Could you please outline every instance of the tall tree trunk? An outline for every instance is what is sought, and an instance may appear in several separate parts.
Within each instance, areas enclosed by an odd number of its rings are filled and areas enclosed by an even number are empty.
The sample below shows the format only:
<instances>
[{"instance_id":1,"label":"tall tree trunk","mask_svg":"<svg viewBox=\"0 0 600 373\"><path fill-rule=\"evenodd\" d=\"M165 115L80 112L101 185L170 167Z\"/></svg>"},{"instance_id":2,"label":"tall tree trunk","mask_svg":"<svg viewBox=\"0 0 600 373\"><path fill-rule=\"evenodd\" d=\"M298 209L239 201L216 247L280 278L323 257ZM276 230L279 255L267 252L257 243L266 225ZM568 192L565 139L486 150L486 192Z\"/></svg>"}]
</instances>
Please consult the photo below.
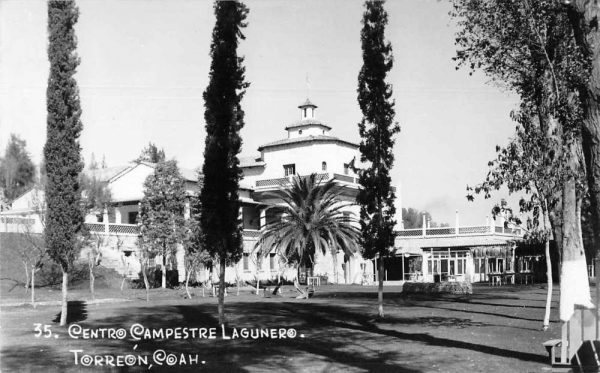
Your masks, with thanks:
<instances>
[{"instance_id":1,"label":"tall tree trunk","mask_svg":"<svg viewBox=\"0 0 600 373\"><path fill-rule=\"evenodd\" d=\"M572 177L564 182L563 193L563 227L562 254L560 290L560 319L563 321L568 321L572 315L576 304L588 307L592 307L590 295L589 282L587 276L587 268L583 246L579 230L580 221L578 222L577 206L580 202L577 197L575 181Z\"/></svg>"},{"instance_id":2,"label":"tall tree trunk","mask_svg":"<svg viewBox=\"0 0 600 373\"><path fill-rule=\"evenodd\" d=\"M94 256L90 256L92 257L88 257L89 271L89 277L90 283L89 283L91 295L92 295L92 299L95 299L94 284L95 281L94 270L95 259Z\"/></svg>"},{"instance_id":3,"label":"tall tree trunk","mask_svg":"<svg viewBox=\"0 0 600 373\"><path fill-rule=\"evenodd\" d=\"M29 265L27 262L23 262L25 270L26 277L25 286L25 290L27 294L29 286L30 280L30 278L28 270Z\"/></svg>"},{"instance_id":4,"label":"tall tree trunk","mask_svg":"<svg viewBox=\"0 0 600 373\"><path fill-rule=\"evenodd\" d=\"M547 280L547 293L545 309L545 313L543 323L543 330L547 330L549 327L549 323L551 310L551 306L553 287L552 270L552 266L550 254L550 242L548 237L545 242L545 251L547 271L546 270Z\"/></svg>"},{"instance_id":5,"label":"tall tree trunk","mask_svg":"<svg viewBox=\"0 0 600 373\"><path fill-rule=\"evenodd\" d=\"M35 310L36 307L35 298L35 274L36 270L35 266L32 266L31 273L31 302L32 306Z\"/></svg>"},{"instance_id":6,"label":"tall tree trunk","mask_svg":"<svg viewBox=\"0 0 600 373\"><path fill-rule=\"evenodd\" d=\"M593 212L593 223L594 239L596 243L596 258L600 255L600 230L600 29L597 24L600 17L600 6L596 0L575 0L569 7L569 17L574 30L576 42L585 55L591 59L591 72L586 84L580 90L580 95L583 105L584 112L583 127L583 149L585 160L591 204ZM600 284L596 282L597 289Z\"/></svg>"},{"instance_id":7,"label":"tall tree trunk","mask_svg":"<svg viewBox=\"0 0 600 373\"><path fill-rule=\"evenodd\" d=\"M218 316L219 324L223 325L225 321L224 312L224 305L225 283L225 279L226 261L224 256L219 257L219 265L220 269L219 274L219 282L218 305Z\"/></svg>"},{"instance_id":8,"label":"tall tree trunk","mask_svg":"<svg viewBox=\"0 0 600 373\"><path fill-rule=\"evenodd\" d=\"M65 326L67 323L68 301L68 273L61 265L62 275L62 300L61 307L60 326Z\"/></svg>"},{"instance_id":9,"label":"tall tree trunk","mask_svg":"<svg viewBox=\"0 0 600 373\"><path fill-rule=\"evenodd\" d=\"M166 287L166 270L167 272L166 263L166 252L163 252L162 265L162 282L161 286L164 290Z\"/></svg>"},{"instance_id":10,"label":"tall tree trunk","mask_svg":"<svg viewBox=\"0 0 600 373\"><path fill-rule=\"evenodd\" d=\"M383 293L384 271L385 271L383 257L379 255L379 271L378 300L378 314L380 318L384 318L383 301Z\"/></svg>"},{"instance_id":11,"label":"tall tree trunk","mask_svg":"<svg viewBox=\"0 0 600 373\"><path fill-rule=\"evenodd\" d=\"M142 271L143 277L146 293L146 301L149 302L149 282L147 276L147 264L142 264Z\"/></svg>"},{"instance_id":12,"label":"tall tree trunk","mask_svg":"<svg viewBox=\"0 0 600 373\"><path fill-rule=\"evenodd\" d=\"M546 236L545 245L545 252L547 271L546 270L547 280L547 293L545 309L545 313L543 323L543 330L547 330L549 327L550 316L551 310L551 305L553 288L552 269L552 265L550 253L550 238L548 232L547 222L548 208L546 200L544 200L544 205L542 211L543 225Z\"/></svg>"},{"instance_id":13,"label":"tall tree trunk","mask_svg":"<svg viewBox=\"0 0 600 373\"><path fill-rule=\"evenodd\" d=\"M339 283L338 278L337 260L337 252L333 253L332 254L334 269L334 275L335 283L337 284Z\"/></svg>"},{"instance_id":14,"label":"tall tree trunk","mask_svg":"<svg viewBox=\"0 0 600 373\"><path fill-rule=\"evenodd\" d=\"M189 280L191 273L191 267L187 272L185 284L185 288L187 295L189 299L192 299L192 297L189 291Z\"/></svg>"}]
</instances>

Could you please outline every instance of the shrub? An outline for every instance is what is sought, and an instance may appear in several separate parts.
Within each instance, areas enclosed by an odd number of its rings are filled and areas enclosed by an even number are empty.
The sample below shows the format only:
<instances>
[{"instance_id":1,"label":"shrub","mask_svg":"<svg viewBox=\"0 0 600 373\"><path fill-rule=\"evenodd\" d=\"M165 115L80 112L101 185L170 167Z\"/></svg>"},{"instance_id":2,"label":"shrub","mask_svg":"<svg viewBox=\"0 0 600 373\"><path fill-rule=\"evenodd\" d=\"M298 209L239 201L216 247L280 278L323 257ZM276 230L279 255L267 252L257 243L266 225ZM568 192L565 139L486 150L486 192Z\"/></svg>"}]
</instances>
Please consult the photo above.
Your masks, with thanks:
<instances>
[{"instance_id":1,"label":"shrub","mask_svg":"<svg viewBox=\"0 0 600 373\"><path fill-rule=\"evenodd\" d=\"M402 292L408 294L472 294L472 285L468 282L445 282L433 283L411 282L406 282L403 286Z\"/></svg>"}]
</instances>

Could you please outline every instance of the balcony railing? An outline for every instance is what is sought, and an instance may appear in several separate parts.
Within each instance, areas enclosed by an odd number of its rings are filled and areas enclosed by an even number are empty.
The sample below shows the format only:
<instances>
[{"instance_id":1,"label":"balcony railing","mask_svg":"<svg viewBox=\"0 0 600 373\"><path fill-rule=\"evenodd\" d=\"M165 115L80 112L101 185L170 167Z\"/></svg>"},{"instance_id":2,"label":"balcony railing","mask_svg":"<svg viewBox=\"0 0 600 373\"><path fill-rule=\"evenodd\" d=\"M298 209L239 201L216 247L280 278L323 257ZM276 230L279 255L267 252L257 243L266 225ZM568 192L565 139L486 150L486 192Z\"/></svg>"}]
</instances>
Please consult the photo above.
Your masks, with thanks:
<instances>
[{"instance_id":1,"label":"balcony railing","mask_svg":"<svg viewBox=\"0 0 600 373\"><path fill-rule=\"evenodd\" d=\"M358 178L353 177L353 176L337 174L338 173L320 173L315 175L318 182L333 179L350 183L358 183ZM269 179L259 180L256 181L256 187L289 186L293 177L292 175L286 177L280 178ZM309 175L303 175L302 177L303 179Z\"/></svg>"},{"instance_id":2,"label":"balcony railing","mask_svg":"<svg viewBox=\"0 0 600 373\"><path fill-rule=\"evenodd\" d=\"M243 232L243 238L246 239L258 239L258 238L260 235L260 230L244 229Z\"/></svg>"},{"instance_id":3,"label":"balcony railing","mask_svg":"<svg viewBox=\"0 0 600 373\"><path fill-rule=\"evenodd\" d=\"M22 217L17 217L1 216L0 219L0 223L7 224L31 225L35 224L35 219L28 218Z\"/></svg>"},{"instance_id":4,"label":"balcony railing","mask_svg":"<svg viewBox=\"0 0 600 373\"><path fill-rule=\"evenodd\" d=\"M519 236L523 234L522 230L519 228L507 228L495 226L484 225L480 226L449 227L406 229L396 231L397 238L425 237L440 236L474 235L482 235L497 234Z\"/></svg>"},{"instance_id":5,"label":"balcony railing","mask_svg":"<svg viewBox=\"0 0 600 373\"><path fill-rule=\"evenodd\" d=\"M126 235L139 235L140 233L139 226L132 224L119 224L111 223L107 224L103 223L85 223L91 233L97 233L107 234Z\"/></svg>"},{"instance_id":6,"label":"balcony railing","mask_svg":"<svg viewBox=\"0 0 600 373\"><path fill-rule=\"evenodd\" d=\"M107 234L120 235L136 235L136 236L140 234L140 230L138 225L128 224L116 224L112 223L108 224L100 223L86 223L88 230L93 233ZM244 229L243 234L244 239L257 239L260 235L260 230Z\"/></svg>"}]
</instances>

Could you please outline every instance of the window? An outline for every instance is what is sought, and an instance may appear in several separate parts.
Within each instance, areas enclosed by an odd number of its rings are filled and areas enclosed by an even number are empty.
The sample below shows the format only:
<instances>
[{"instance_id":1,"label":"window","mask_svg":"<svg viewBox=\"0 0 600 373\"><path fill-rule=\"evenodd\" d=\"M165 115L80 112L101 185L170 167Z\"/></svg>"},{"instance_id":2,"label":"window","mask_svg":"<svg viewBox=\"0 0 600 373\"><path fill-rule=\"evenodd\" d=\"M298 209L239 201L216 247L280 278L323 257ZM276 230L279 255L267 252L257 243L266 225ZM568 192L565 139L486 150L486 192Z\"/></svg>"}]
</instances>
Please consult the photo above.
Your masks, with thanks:
<instances>
[{"instance_id":1,"label":"window","mask_svg":"<svg viewBox=\"0 0 600 373\"><path fill-rule=\"evenodd\" d=\"M343 168L344 166L344 174L347 175L348 175L349 171L349 164L345 163L344 162Z\"/></svg>"},{"instance_id":2,"label":"window","mask_svg":"<svg viewBox=\"0 0 600 373\"><path fill-rule=\"evenodd\" d=\"M298 132L299 135L302 135L303 130L302 132L301 128Z\"/></svg>"},{"instance_id":3,"label":"window","mask_svg":"<svg viewBox=\"0 0 600 373\"><path fill-rule=\"evenodd\" d=\"M290 164L282 166L284 167L284 172L285 176L290 176L296 174L295 165L296 164Z\"/></svg>"},{"instance_id":4,"label":"window","mask_svg":"<svg viewBox=\"0 0 600 373\"><path fill-rule=\"evenodd\" d=\"M322 163L322 171L327 171L327 164L324 160Z\"/></svg>"},{"instance_id":5,"label":"window","mask_svg":"<svg viewBox=\"0 0 600 373\"><path fill-rule=\"evenodd\" d=\"M128 215L128 224L137 224L138 214L138 212L136 211L132 212L129 212Z\"/></svg>"},{"instance_id":6,"label":"window","mask_svg":"<svg viewBox=\"0 0 600 373\"><path fill-rule=\"evenodd\" d=\"M249 271L249 255L248 253L244 253L243 256L243 270L245 271Z\"/></svg>"},{"instance_id":7,"label":"window","mask_svg":"<svg viewBox=\"0 0 600 373\"><path fill-rule=\"evenodd\" d=\"M271 271L275 271L276 269L275 253L270 253L269 256L269 261L270 269Z\"/></svg>"}]
</instances>

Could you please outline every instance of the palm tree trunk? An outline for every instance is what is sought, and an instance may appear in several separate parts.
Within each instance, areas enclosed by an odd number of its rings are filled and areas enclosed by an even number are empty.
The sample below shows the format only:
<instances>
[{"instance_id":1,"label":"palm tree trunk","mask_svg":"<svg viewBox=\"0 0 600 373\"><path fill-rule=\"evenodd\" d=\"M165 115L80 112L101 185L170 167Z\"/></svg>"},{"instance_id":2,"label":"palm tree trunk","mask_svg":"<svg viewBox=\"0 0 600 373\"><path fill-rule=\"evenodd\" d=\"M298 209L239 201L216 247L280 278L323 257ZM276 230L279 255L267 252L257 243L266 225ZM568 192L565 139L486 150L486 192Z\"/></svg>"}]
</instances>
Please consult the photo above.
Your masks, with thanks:
<instances>
[{"instance_id":1,"label":"palm tree trunk","mask_svg":"<svg viewBox=\"0 0 600 373\"><path fill-rule=\"evenodd\" d=\"M301 289L300 286L299 281L299 277L300 267L298 267L296 272L296 276L294 280L294 283L295 289L301 294L295 298L299 299L308 299L308 294Z\"/></svg>"},{"instance_id":2,"label":"palm tree trunk","mask_svg":"<svg viewBox=\"0 0 600 373\"><path fill-rule=\"evenodd\" d=\"M62 300L61 307L60 326L65 326L67 322L68 302L68 273L61 265L62 275Z\"/></svg>"},{"instance_id":3,"label":"palm tree trunk","mask_svg":"<svg viewBox=\"0 0 600 373\"><path fill-rule=\"evenodd\" d=\"M379 255L379 271L378 300L378 314L380 318L384 318L383 301L383 289L384 273L385 269L384 266L383 257Z\"/></svg>"}]
</instances>

